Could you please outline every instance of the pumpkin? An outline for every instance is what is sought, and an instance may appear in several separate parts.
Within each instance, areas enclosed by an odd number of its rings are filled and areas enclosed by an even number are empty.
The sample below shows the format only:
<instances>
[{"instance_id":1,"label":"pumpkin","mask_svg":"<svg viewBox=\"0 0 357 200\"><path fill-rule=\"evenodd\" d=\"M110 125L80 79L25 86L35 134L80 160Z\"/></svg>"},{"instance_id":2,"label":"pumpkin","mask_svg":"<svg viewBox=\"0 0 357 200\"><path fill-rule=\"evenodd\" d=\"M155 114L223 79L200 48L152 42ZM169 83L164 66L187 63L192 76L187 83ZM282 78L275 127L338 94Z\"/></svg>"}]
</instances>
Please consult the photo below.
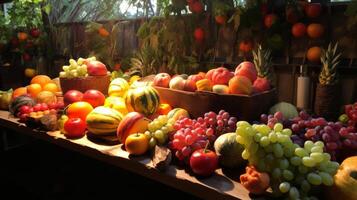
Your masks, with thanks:
<instances>
[{"instance_id":1,"label":"pumpkin","mask_svg":"<svg viewBox=\"0 0 357 200\"><path fill-rule=\"evenodd\" d=\"M285 102L280 102L271 107L269 111L269 114L275 114L277 112L281 112L283 115L285 119L291 119L298 116L298 112L295 106L289 103Z\"/></svg>"},{"instance_id":2,"label":"pumpkin","mask_svg":"<svg viewBox=\"0 0 357 200\"><path fill-rule=\"evenodd\" d=\"M214 148L219 158L219 162L221 166L231 168L239 167L240 165L245 164L245 162L241 156L244 149L236 140L237 135L235 134L237 133L227 133L218 137L217 139L214 143Z\"/></svg>"},{"instance_id":3,"label":"pumpkin","mask_svg":"<svg viewBox=\"0 0 357 200\"><path fill-rule=\"evenodd\" d=\"M212 91L212 82L208 79L203 79L196 82L197 91Z\"/></svg>"},{"instance_id":4,"label":"pumpkin","mask_svg":"<svg viewBox=\"0 0 357 200\"><path fill-rule=\"evenodd\" d=\"M27 95L21 95L23 96L19 96L14 99L13 100L10 105L9 108L10 113L16 116L20 107L26 105L30 106L34 106L35 104L35 103L34 99L33 99Z\"/></svg>"},{"instance_id":5,"label":"pumpkin","mask_svg":"<svg viewBox=\"0 0 357 200\"><path fill-rule=\"evenodd\" d=\"M125 79L121 78L115 78L110 84L108 90L108 95L111 96L123 97L129 88L129 84L128 83Z\"/></svg>"},{"instance_id":6,"label":"pumpkin","mask_svg":"<svg viewBox=\"0 0 357 200\"><path fill-rule=\"evenodd\" d=\"M175 122L176 121L180 118L183 117L188 117L189 119L189 114L187 110L180 108L176 108L172 110L167 114L167 115L170 120Z\"/></svg>"},{"instance_id":7,"label":"pumpkin","mask_svg":"<svg viewBox=\"0 0 357 200\"><path fill-rule=\"evenodd\" d=\"M102 106L99 106L94 109L88 114L86 118L87 128L90 132L96 135L101 135L105 136L110 135L116 135L117 128L120 122L123 118L122 114L117 111L113 109Z\"/></svg>"},{"instance_id":8,"label":"pumpkin","mask_svg":"<svg viewBox=\"0 0 357 200\"><path fill-rule=\"evenodd\" d=\"M130 88L127 93L126 98L126 102L127 108L129 112L135 111L143 114L147 116L155 113L158 108L160 104L160 100L158 92L151 86L141 86L143 87L138 87Z\"/></svg>"},{"instance_id":9,"label":"pumpkin","mask_svg":"<svg viewBox=\"0 0 357 200\"><path fill-rule=\"evenodd\" d=\"M351 156L353 157L349 157L342 162L337 172L334 177L334 184L332 187L327 189L327 193L326 197L329 199L342 199L357 200L357 156Z\"/></svg>"}]
</instances>

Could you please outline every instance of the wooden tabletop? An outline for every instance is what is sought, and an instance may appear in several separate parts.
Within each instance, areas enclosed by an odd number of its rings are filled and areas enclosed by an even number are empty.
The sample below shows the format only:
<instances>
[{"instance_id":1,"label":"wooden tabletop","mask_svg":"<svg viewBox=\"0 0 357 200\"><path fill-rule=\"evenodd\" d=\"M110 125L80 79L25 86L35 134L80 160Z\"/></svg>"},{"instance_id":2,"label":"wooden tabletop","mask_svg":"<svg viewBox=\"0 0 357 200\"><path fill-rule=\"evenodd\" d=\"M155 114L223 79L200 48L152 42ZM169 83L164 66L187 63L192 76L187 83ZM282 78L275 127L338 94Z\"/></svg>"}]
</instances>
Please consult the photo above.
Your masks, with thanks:
<instances>
[{"instance_id":1,"label":"wooden tabletop","mask_svg":"<svg viewBox=\"0 0 357 200\"><path fill-rule=\"evenodd\" d=\"M127 152L121 149L121 145L107 145L97 144L89 140L85 137L73 140L68 139L58 131L52 132L43 132L32 129L17 121L17 119L10 116L9 112L5 111L0 111L0 126L8 129L40 139L44 140L70 150L75 151L87 156L109 163L118 167L154 180L182 191L204 199L251 199L246 189L237 181L239 178L239 173L229 177L223 173L221 169L216 170L216 172L213 176L206 178L198 178L190 174L184 169L183 169L171 164L166 172L160 172L153 167L149 155L136 157L129 156Z\"/></svg>"}]
</instances>

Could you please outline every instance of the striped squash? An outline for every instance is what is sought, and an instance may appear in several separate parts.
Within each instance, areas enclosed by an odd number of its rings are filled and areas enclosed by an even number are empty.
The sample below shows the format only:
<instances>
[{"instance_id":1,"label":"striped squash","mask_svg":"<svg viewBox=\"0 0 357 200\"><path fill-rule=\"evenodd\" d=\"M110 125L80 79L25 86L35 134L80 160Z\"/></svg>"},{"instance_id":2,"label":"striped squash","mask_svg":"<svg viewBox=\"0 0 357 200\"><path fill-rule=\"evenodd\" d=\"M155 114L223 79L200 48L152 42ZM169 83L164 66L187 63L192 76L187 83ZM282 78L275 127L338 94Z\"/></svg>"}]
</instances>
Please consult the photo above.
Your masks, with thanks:
<instances>
[{"instance_id":1,"label":"striped squash","mask_svg":"<svg viewBox=\"0 0 357 200\"><path fill-rule=\"evenodd\" d=\"M88 130L92 133L92 134L105 136L110 135L116 135L116 131L118 126L120 122L123 118L122 114L117 111L113 109L102 106L99 106L94 109L87 115L86 120Z\"/></svg>"},{"instance_id":2,"label":"striped squash","mask_svg":"<svg viewBox=\"0 0 357 200\"><path fill-rule=\"evenodd\" d=\"M158 108L160 104L160 100L158 92L153 87L149 86L143 86L139 87L133 87L128 90L126 97L126 102L127 108L129 112L134 111L141 113L145 115L150 115L155 113Z\"/></svg>"},{"instance_id":3,"label":"striped squash","mask_svg":"<svg viewBox=\"0 0 357 200\"><path fill-rule=\"evenodd\" d=\"M174 122L176 121L181 117L188 117L189 119L189 115L188 111L182 108L176 108L172 110L167 114L167 115L170 120L171 118Z\"/></svg>"},{"instance_id":4,"label":"striped squash","mask_svg":"<svg viewBox=\"0 0 357 200\"><path fill-rule=\"evenodd\" d=\"M129 88L129 84L128 83L125 79L121 78L115 78L110 84L108 90L108 95L111 96L124 97L125 94Z\"/></svg>"},{"instance_id":5,"label":"striped squash","mask_svg":"<svg viewBox=\"0 0 357 200\"><path fill-rule=\"evenodd\" d=\"M201 80L200 80L196 82L196 86L198 91L212 91L212 84L210 80L208 79L203 79Z\"/></svg>"}]
</instances>

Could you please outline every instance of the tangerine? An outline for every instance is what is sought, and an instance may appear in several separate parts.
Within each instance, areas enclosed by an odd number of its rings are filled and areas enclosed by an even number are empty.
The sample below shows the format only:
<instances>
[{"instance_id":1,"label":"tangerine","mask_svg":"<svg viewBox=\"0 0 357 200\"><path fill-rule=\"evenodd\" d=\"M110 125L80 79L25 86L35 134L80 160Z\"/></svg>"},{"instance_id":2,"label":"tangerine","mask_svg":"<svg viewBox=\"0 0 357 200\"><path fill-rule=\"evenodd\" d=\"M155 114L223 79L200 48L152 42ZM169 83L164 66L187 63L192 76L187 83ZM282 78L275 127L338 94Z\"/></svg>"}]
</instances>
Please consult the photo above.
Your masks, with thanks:
<instances>
[{"instance_id":1,"label":"tangerine","mask_svg":"<svg viewBox=\"0 0 357 200\"><path fill-rule=\"evenodd\" d=\"M43 87L47 84L51 82L52 82L51 78L45 75L36 75L36 76L32 78L31 83L32 84L37 83L41 85L41 87Z\"/></svg>"},{"instance_id":2,"label":"tangerine","mask_svg":"<svg viewBox=\"0 0 357 200\"><path fill-rule=\"evenodd\" d=\"M42 90L42 89L41 85L37 83L32 83L34 84L29 84L31 85L27 86L27 93L31 95L32 97L36 97L38 93L39 94Z\"/></svg>"},{"instance_id":3,"label":"tangerine","mask_svg":"<svg viewBox=\"0 0 357 200\"><path fill-rule=\"evenodd\" d=\"M316 46L309 48L307 52L307 56L306 54L307 60L308 60L312 62L315 62L316 63L320 61L321 53L321 48Z\"/></svg>"},{"instance_id":4,"label":"tangerine","mask_svg":"<svg viewBox=\"0 0 357 200\"><path fill-rule=\"evenodd\" d=\"M321 24L315 23L311 23L313 24L309 24L307 28L307 33L309 37L314 39L319 38L324 34L324 28Z\"/></svg>"},{"instance_id":5,"label":"tangerine","mask_svg":"<svg viewBox=\"0 0 357 200\"><path fill-rule=\"evenodd\" d=\"M12 95L12 99L14 99L19 96L27 94L27 88L25 87L20 87L14 90Z\"/></svg>"},{"instance_id":6,"label":"tangerine","mask_svg":"<svg viewBox=\"0 0 357 200\"><path fill-rule=\"evenodd\" d=\"M85 121L87 116L93 109L93 107L88 102L80 101L78 102L73 103L68 107L67 112L67 116L70 118L80 118Z\"/></svg>"}]
</instances>

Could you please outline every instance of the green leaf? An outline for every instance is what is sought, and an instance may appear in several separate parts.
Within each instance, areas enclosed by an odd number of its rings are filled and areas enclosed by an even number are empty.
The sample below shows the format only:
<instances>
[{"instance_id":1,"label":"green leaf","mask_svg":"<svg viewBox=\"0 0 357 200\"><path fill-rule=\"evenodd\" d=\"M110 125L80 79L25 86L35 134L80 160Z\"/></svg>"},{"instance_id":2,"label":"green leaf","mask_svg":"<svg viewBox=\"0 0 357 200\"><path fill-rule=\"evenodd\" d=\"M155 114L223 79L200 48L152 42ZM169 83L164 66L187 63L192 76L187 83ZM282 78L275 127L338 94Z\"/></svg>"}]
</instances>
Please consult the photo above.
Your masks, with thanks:
<instances>
[{"instance_id":1,"label":"green leaf","mask_svg":"<svg viewBox=\"0 0 357 200\"><path fill-rule=\"evenodd\" d=\"M52 4L48 3L42 8L44 12L48 15L50 14L51 10L51 5Z\"/></svg>"}]
</instances>

